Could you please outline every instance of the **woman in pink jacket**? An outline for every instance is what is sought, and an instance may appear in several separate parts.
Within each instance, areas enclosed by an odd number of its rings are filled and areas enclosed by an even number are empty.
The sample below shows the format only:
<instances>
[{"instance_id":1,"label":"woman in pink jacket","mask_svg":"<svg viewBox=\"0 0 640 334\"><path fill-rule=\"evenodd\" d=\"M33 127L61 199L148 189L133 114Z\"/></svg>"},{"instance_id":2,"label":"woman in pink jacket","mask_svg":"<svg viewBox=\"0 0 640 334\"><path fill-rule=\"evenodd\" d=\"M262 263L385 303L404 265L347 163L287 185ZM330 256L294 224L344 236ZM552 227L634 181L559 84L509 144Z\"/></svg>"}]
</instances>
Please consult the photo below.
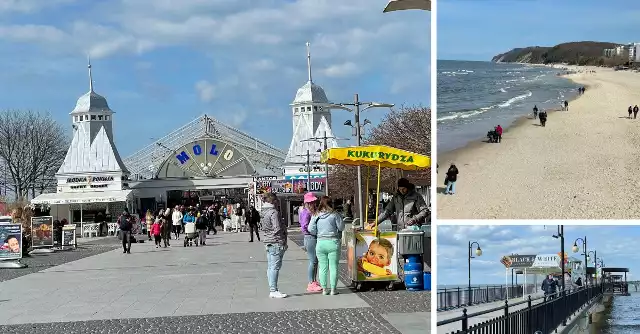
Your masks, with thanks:
<instances>
[{"instance_id":1,"label":"woman in pink jacket","mask_svg":"<svg viewBox=\"0 0 640 334\"><path fill-rule=\"evenodd\" d=\"M301 227L301 230L304 236L304 248L307 253L309 262L308 269L308 282L307 292L319 292L323 290L317 280L317 271L318 261L316 255L316 248L317 238L309 232L308 227L311 221L311 216L315 213L318 199L313 193L307 192L304 196L304 206L299 213L299 219Z\"/></svg>"}]
</instances>

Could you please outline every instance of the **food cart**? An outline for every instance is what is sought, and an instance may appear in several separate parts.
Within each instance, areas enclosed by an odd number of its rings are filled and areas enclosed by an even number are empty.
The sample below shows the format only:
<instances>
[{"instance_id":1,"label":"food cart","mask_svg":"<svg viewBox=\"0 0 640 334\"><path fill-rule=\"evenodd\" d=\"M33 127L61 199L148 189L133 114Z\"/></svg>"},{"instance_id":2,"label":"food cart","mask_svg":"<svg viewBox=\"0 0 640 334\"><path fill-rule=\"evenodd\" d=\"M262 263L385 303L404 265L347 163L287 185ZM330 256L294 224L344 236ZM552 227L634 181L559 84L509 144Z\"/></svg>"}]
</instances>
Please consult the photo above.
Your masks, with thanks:
<instances>
[{"instance_id":1,"label":"food cart","mask_svg":"<svg viewBox=\"0 0 640 334\"><path fill-rule=\"evenodd\" d=\"M346 231L344 236L347 244L347 254L348 274L356 290L362 290L364 283L375 282L388 282L387 289L393 289L396 283L402 281L400 270L400 256L398 232L388 228L380 231L377 221L371 224L372 229L365 229L363 224L354 225ZM333 165L349 165L373 167L378 167L376 192L376 219L379 215L380 191L380 172L383 167L406 170L429 169L431 160L427 156L386 146L356 146L358 147L335 148L328 149L322 152L321 162ZM368 195L370 173L367 173L367 193ZM424 254L427 254L427 249L420 247ZM362 201L363 205L367 205L368 200ZM360 208L358 212L367 212Z\"/></svg>"}]
</instances>

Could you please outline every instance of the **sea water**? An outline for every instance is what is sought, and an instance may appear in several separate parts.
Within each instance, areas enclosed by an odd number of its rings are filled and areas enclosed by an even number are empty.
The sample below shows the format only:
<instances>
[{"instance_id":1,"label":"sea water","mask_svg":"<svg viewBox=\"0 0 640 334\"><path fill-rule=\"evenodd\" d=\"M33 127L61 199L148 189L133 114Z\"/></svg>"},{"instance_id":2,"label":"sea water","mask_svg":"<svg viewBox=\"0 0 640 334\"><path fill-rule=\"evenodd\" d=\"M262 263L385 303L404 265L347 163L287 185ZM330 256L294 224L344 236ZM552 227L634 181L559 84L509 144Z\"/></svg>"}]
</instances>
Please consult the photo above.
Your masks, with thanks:
<instances>
[{"instance_id":1,"label":"sea water","mask_svg":"<svg viewBox=\"0 0 640 334\"><path fill-rule=\"evenodd\" d=\"M487 132L499 124L505 128L524 115L531 115L533 107L537 105L539 110L546 109L558 109L562 101L572 99L577 93L579 85L557 75L562 70L544 66L468 61L453 61L439 60L438 65L437 127L438 152L445 152L465 146L470 142L485 138Z\"/></svg>"}]
</instances>

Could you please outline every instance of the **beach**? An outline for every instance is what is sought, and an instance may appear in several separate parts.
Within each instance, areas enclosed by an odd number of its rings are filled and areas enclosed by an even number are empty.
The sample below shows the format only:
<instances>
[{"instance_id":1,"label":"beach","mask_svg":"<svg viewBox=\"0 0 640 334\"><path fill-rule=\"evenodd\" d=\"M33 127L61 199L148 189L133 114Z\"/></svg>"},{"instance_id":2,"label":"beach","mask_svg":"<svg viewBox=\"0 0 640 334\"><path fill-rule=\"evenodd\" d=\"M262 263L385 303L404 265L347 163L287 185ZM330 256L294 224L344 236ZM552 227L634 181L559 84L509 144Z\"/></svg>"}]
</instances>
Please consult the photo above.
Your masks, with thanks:
<instances>
[{"instance_id":1,"label":"beach","mask_svg":"<svg viewBox=\"0 0 640 334\"><path fill-rule=\"evenodd\" d=\"M528 119L520 120L506 130L500 144L474 142L462 148L438 154L438 176L437 217L443 219L640 219L640 120L626 119L628 105L640 104L640 73L600 68L579 67L574 69L584 72L566 76L576 83L587 86L586 93L570 103L570 110L550 113L546 127L540 127L538 120ZM445 174L451 162L455 162L460 172L455 195L443 195ZM597 73L586 73L593 68Z\"/></svg>"}]
</instances>

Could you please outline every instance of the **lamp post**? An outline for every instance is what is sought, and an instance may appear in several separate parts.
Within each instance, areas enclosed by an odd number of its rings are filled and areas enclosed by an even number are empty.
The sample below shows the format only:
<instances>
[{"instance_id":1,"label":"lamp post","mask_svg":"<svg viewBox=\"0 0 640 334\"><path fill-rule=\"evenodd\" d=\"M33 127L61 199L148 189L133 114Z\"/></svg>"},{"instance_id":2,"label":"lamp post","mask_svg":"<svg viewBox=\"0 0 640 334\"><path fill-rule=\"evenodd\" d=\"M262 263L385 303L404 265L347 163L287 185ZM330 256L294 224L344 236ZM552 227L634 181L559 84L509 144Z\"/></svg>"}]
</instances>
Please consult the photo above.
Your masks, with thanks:
<instances>
[{"instance_id":1,"label":"lamp post","mask_svg":"<svg viewBox=\"0 0 640 334\"><path fill-rule=\"evenodd\" d=\"M357 146L360 146L362 137L361 134L360 113L372 108L392 108L394 104L379 103L373 102L361 102L358 95L357 92L354 96L354 103L348 103L328 104L326 106L332 109L338 109L354 112ZM363 225L366 218L363 212L362 185L362 175L361 166L357 165L357 185L358 203L359 207L358 212L358 217L360 218ZM354 107L352 109L348 107Z\"/></svg>"},{"instance_id":2,"label":"lamp post","mask_svg":"<svg viewBox=\"0 0 640 334\"><path fill-rule=\"evenodd\" d=\"M596 269L596 265L595 264L597 257L597 251L595 250L591 251L589 251L588 254L587 259L589 260L593 259L591 257L592 252L593 254L594 270ZM585 271L585 275L586 277L586 273ZM588 266L587 267L588 269Z\"/></svg>"},{"instance_id":3,"label":"lamp post","mask_svg":"<svg viewBox=\"0 0 640 334\"><path fill-rule=\"evenodd\" d=\"M597 283L597 277L598 279L597 272L598 264L599 264L602 271L602 267L603 269L605 265L602 259L600 258L596 258L595 262L596 276L596 285ZM602 283L602 278L601 281Z\"/></svg>"},{"instance_id":4,"label":"lamp post","mask_svg":"<svg viewBox=\"0 0 640 334\"><path fill-rule=\"evenodd\" d=\"M560 239L561 247L561 269L562 273L561 284L561 296L565 305L564 306L566 309L565 286L565 263L564 258L565 254L564 247L564 226L562 225L558 225L558 227L557 234L552 236L555 238ZM566 326L566 319L563 319L562 324L564 326Z\"/></svg>"},{"instance_id":5,"label":"lamp post","mask_svg":"<svg viewBox=\"0 0 640 334\"><path fill-rule=\"evenodd\" d=\"M471 258L475 258L472 253L472 248L474 244L477 245L477 249L475 251L476 256L480 256L482 255L482 251L478 242L474 241L469 241L468 252L468 295L469 301L468 305L472 305L473 301L472 299L471 278Z\"/></svg>"},{"instance_id":6,"label":"lamp post","mask_svg":"<svg viewBox=\"0 0 640 334\"><path fill-rule=\"evenodd\" d=\"M585 271L585 283L586 281L586 269L588 261L587 243L587 239L586 236L583 238L577 238L574 242L574 246L573 244L572 250L574 253L578 253L580 249L577 242L581 242L583 254L581 255L584 255Z\"/></svg>"},{"instance_id":7,"label":"lamp post","mask_svg":"<svg viewBox=\"0 0 640 334\"><path fill-rule=\"evenodd\" d=\"M321 150L326 150L328 149L328 145L327 140L330 139L340 140L344 140L345 139L334 137L327 137L327 134L325 130L324 133L323 137L315 137L303 140L300 141L303 142L311 142L309 141L317 142L323 145L323 149ZM328 162L325 162L325 175L326 180L325 185L325 192L326 196L329 196L329 167Z\"/></svg>"}]
</instances>

